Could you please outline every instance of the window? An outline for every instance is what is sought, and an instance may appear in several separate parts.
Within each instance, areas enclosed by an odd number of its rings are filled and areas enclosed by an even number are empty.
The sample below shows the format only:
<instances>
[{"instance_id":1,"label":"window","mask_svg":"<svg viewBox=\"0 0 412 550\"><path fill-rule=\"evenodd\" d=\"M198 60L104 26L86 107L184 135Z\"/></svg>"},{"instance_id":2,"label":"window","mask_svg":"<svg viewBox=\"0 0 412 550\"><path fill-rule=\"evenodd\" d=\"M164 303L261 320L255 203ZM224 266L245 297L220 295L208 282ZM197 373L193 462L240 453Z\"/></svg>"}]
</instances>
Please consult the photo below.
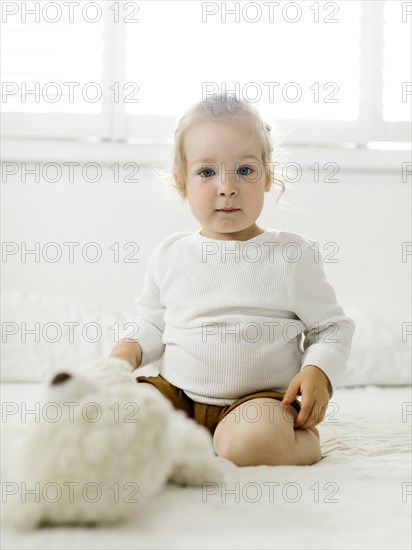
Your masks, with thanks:
<instances>
[{"instance_id":1,"label":"window","mask_svg":"<svg viewBox=\"0 0 412 550\"><path fill-rule=\"evenodd\" d=\"M280 125L287 133L288 140L297 144L337 146L346 142L365 147L368 142L408 142L412 89L410 67L412 2L388 1L222 2L148 0L135 2L2 2L2 85L3 135L16 138L91 139L105 141L161 142L190 103L201 98L202 94L227 89L256 104L268 121Z\"/></svg>"},{"instance_id":2,"label":"window","mask_svg":"<svg viewBox=\"0 0 412 550\"><path fill-rule=\"evenodd\" d=\"M3 132L7 135L23 137L79 137L89 134L101 137L109 136L108 117L108 107L101 96L105 58L104 53L104 18L98 19L99 10L104 13L104 2L90 3L88 10L84 12L83 17L70 17L70 11L63 11L65 2L3 2L1 43L2 57L2 79L1 98L3 117Z\"/></svg>"},{"instance_id":3,"label":"window","mask_svg":"<svg viewBox=\"0 0 412 550\"><path fill-rule=\"evenodd\" d=\"M383 87L383 120L392 122L403 121L407 122L411 117L411 101L407 99L412 95L411 71L412 61L411 57L412 45L411 40L412 2L392 2L386 1L384 9L385 22L384 31ZM409 76L406 72L409 67Z\"/></svg>"}]
</instances>

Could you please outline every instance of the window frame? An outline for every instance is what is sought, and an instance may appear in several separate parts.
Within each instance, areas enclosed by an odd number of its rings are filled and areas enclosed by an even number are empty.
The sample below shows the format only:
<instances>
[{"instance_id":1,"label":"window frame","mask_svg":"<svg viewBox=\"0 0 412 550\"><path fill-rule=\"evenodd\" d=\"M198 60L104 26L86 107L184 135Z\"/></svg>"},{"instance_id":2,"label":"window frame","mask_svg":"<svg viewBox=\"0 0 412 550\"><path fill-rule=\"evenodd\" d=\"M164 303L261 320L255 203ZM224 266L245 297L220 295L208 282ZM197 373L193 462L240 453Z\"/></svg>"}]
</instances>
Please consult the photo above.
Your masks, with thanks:
<instances>
[{"instance_id":1,"label":"window frame","mask_svg":"<svg viewBox=\"0 0 412 550\"><path fill-rule=\"evenodd\" d=\"M410 140L411 127L409 122L391 122L383 120L383 62L384 32L384 2L373 0L360 3L361 12L360 31L360 88L359 119L355 121L336 121L277 119L278 126L288 128L287 141L297 145L311 146L339 147L350 142L359 148L366 148L368 142L383 142L387 141L406 142ZM122 143L126 142L160 144L169 136L177 121L177 116L167 115L140 115L126 114L123 103L111 101L110 93L104 93L102 97L102 112L96 115L86 114L54 113L2 113L2 136L17 140L44 140L57 139L63 141L83 140L87 138L95 143L100 142ZM128 24L121 21L116 23L109 15L109 5L106 3L104 14L103 90L107 91L114 82L125 83L125 63L117 63L126 57L126 35Z\"/></svg>"}]
</instances>

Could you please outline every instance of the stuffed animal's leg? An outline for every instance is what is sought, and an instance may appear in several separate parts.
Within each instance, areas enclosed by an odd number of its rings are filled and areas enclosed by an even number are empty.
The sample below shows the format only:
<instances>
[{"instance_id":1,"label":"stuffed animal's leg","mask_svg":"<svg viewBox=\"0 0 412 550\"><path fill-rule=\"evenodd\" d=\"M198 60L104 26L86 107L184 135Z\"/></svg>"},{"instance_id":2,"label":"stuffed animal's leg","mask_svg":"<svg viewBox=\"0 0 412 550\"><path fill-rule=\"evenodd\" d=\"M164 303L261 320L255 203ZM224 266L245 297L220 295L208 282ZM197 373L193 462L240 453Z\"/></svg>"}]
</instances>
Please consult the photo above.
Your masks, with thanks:
<instances>
[{"instance_id":1,"label":"stuffed animal's leg","mask_svg":"<svg viewBox=\"0 0 412 550\"><path fill-rule=\"evenodd\" d=\"M205 482L209 482L220 483L223 479L224 475L218 458L215 454L211 436L208 430L204 427L199 425L192 419L187 418L185 414L181 411L176 411L177 414L173 416L169 433L170 440L169 445L173 447L176 460L169 480L175 483L183 485L201 485Z\"/></svg>"}]
</instances>

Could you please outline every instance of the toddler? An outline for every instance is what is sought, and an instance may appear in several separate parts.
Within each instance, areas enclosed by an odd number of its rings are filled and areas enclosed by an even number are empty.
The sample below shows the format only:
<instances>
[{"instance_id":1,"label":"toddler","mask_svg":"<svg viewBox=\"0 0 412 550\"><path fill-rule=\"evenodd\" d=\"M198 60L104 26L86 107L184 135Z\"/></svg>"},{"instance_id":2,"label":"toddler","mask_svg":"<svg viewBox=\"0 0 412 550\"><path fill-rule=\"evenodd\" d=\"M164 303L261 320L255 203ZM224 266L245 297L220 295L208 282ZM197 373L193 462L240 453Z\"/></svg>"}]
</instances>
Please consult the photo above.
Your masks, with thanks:
<instances>
[{"instance_id":1,"label":"toddler","mask_svg":"<svg viewBox=\"0 0 412 550\"><path fill-rule=\"evenodd\" d=\"M241 101L233 94L218 94L192 106L180 120L176 129L173 176L180 196L188 200L191 211L200 225L199 230L177 232L156 245L150 255L143 290L136 300L137 315L132 321L136 330L125 332L110 354L127 360L134 370L159 360L159 376L137 376L137 382L152 385L181 410L211 432L216 454L240 466L261 465L311 465L322 459L317 425L323 420L328 403L346 366L355 326L337 302L334 290L325 277L321 258L315 242L297 233L260 227L256 223L263 207L264 196L275 182L271 159L273 149L269 126L250 103Z\"/></svg>"}]
</instances>

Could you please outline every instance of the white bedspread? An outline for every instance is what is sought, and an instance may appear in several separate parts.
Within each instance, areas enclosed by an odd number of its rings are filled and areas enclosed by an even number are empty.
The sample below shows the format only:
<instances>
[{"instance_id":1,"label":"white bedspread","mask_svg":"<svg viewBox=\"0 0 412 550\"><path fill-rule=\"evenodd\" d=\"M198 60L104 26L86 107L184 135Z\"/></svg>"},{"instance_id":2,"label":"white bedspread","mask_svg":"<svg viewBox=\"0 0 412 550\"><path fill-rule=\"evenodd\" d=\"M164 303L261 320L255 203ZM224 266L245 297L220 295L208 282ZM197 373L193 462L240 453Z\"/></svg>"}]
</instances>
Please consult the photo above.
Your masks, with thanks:
<instances>
[{"instance_id":1,"label":"white bedspread","mask_svg":"<svg viewBox=\"0 0 412 550\"><path fill-rule=\"evenodd\" d=\"M411 452L412 400L411 387L386 387L369 386L338 389L332 399L325 421L319 427L323 456L321 462L312 466L269 467L265 466L240 468L220 458L226 470L226 477L223 485L203 488L183 488L169 484L161 496L140 511L133 522L110 529L45 528L29 534L16 534L5 530L2 535L2 548L9 549L195 549L225 548L232 549L406 549L411 547L411 509L412 495ZM27 401L27 408L39 398L40 384L10 384L2 384L2 401Z\"/></svg>"}]
</instances>

